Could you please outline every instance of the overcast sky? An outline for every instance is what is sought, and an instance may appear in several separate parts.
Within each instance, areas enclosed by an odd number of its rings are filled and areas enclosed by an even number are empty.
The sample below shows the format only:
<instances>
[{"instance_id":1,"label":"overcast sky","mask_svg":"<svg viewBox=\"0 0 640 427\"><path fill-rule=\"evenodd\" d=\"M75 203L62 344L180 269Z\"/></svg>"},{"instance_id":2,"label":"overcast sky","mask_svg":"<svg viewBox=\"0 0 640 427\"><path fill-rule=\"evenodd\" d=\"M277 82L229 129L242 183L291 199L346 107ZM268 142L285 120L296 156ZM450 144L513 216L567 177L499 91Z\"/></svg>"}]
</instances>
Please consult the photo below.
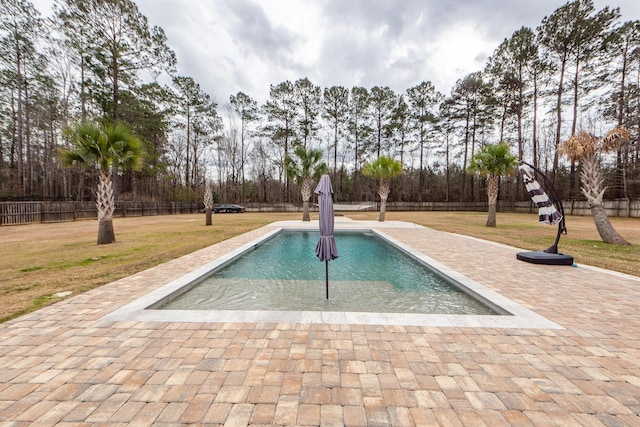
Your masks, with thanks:
<instances>
[{"instance_id":1,"label":"overcast sky","mask_svg":"<svg viewBox=\"0 0 640 427\"><path fill-rule=\"evenodd\" d=\"M544 16L549 15L566 1L539 0L137 0L136 4L152 25L159 25L166 32L168 43L178 57L178 74L193 77L221 106L227 103L230 95L242 91L262 104L268 97L270 84L307 77L322 88L338 85L350 88L356 85L366 87L387 86L399 93L423 81L431 81L439 91L449 94L456 81L471 72L482 70L486 60L503 39L510 36L522 26L537 27ZM597 11L607 5L620 8L623 21L640 19L640 0L594 0ZM45 16L49 16L52 0L34 0L34 5Z\"/></svg>"}]
</instances>

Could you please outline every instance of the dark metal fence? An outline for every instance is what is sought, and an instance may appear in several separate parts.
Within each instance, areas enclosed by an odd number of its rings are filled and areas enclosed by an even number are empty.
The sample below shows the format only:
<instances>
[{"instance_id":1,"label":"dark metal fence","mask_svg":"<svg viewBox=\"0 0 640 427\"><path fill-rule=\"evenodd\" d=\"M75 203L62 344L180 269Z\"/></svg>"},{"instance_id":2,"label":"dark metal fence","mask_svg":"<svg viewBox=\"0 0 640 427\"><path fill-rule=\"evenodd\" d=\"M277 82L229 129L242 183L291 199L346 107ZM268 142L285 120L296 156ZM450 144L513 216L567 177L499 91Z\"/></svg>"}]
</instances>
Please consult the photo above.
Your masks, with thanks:
<instances>
[{"instance_id":1,"label":"dark metal fence","mask_svg":"<svg viewBox=\"0 0 640 427\"><path fill-rule=\"evenodd\" d=\"M44 201L40 202L0 202L0 225L6 225L71 221L82 219L97 219L97 212L95 202L61 202ZM117 201L114 217L129 217L196 213L203 210L203 203L154 202L128 201Z\"/></svg>"}]
</instances>

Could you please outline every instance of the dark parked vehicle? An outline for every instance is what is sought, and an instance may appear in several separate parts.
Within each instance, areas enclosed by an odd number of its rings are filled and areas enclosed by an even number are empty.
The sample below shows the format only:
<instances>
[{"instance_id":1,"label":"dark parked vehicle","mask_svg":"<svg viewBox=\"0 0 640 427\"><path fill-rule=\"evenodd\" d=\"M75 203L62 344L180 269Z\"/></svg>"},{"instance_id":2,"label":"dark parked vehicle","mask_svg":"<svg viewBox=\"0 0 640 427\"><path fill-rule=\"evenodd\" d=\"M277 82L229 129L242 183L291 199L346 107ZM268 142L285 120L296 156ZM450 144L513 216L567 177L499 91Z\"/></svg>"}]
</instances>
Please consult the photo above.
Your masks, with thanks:
<instances>
[{"instance_id":1,"label":"dark parked vehicle","mask_svg":"<svg viewBox=\"0 0 640 427\"><path fill-rule=\"evenodd\" d=\"M245 207L233 204L223 204L223 205L215 207L213 207L213 212L216 213L240 213L245 212Z\"/></svg>"}]
</instances>

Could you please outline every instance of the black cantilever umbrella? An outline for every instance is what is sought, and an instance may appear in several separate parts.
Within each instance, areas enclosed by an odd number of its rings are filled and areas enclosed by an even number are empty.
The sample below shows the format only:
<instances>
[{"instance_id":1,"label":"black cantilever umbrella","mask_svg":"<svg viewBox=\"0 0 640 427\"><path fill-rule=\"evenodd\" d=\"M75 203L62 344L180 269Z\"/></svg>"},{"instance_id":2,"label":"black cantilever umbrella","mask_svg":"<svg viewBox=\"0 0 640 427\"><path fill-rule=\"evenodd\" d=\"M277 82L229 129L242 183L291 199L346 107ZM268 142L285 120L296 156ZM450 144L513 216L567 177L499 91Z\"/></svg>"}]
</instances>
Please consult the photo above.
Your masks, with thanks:
<instances>
[{"instance_id":1,"label":"black cantilever umbrella","mask_svg":"<svg viewBox=\"0 0 640 427\"><path fill-rule=\"evenodd\" d=\"M558 253L558 243L561 235L566 233L564 213L561 201L551 182L544 174L528 163L521 161L519 167L519 171L523 179L524 184L532 200L539 208L538 214L539 222L551 225L558 224L558 230L554 244L544 251L526 252L521 252L516 254L517 259L527 262L538 264L559 265L573 265L573 257L569 255ZM551 199L542 188L535 177L536 173L542 177L547 189L551 195Z\"/></svg>"},{"instance_id":2,"label":"black cantilever umbrella","mask_svg":"<svg viewBox=\"0 0 640 427\"><path fill-rule=\"evenodd\" d=\"M314 192L318 195L319 215L319 223L320 237L315 249L316 255L320 260L325 262L326 288L326 299L329 299L328 264L329 261L338 258L338 251L333 234L334 228L334 212L332 196L333 192L330 179L328 175L322 175L319 183Z\"/></svg>"}]
</instances>

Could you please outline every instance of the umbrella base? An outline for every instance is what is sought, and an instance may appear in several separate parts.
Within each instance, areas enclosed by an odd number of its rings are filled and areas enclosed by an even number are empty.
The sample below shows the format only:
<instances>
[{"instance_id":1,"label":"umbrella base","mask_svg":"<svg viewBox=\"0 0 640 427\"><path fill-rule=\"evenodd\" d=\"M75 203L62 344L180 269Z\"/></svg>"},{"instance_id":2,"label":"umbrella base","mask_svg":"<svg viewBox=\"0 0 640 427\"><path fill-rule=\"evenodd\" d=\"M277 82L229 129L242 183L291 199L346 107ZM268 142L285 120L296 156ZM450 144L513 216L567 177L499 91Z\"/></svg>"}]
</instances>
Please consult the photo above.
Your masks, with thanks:
<instances>
[{"instance_id":1,"label":"umbrella base","mask_svg":"<svg viewBox=\"0 0 640 427\"><path fill-rule=\"evenodd\" d=\"M516 254L517 259L523 261L536 264L553 265L573 265L575 259L570 255L558 253L549 253L542 251L535 251L533 252L520 252Z\"/></svg>"}]
</instances>

